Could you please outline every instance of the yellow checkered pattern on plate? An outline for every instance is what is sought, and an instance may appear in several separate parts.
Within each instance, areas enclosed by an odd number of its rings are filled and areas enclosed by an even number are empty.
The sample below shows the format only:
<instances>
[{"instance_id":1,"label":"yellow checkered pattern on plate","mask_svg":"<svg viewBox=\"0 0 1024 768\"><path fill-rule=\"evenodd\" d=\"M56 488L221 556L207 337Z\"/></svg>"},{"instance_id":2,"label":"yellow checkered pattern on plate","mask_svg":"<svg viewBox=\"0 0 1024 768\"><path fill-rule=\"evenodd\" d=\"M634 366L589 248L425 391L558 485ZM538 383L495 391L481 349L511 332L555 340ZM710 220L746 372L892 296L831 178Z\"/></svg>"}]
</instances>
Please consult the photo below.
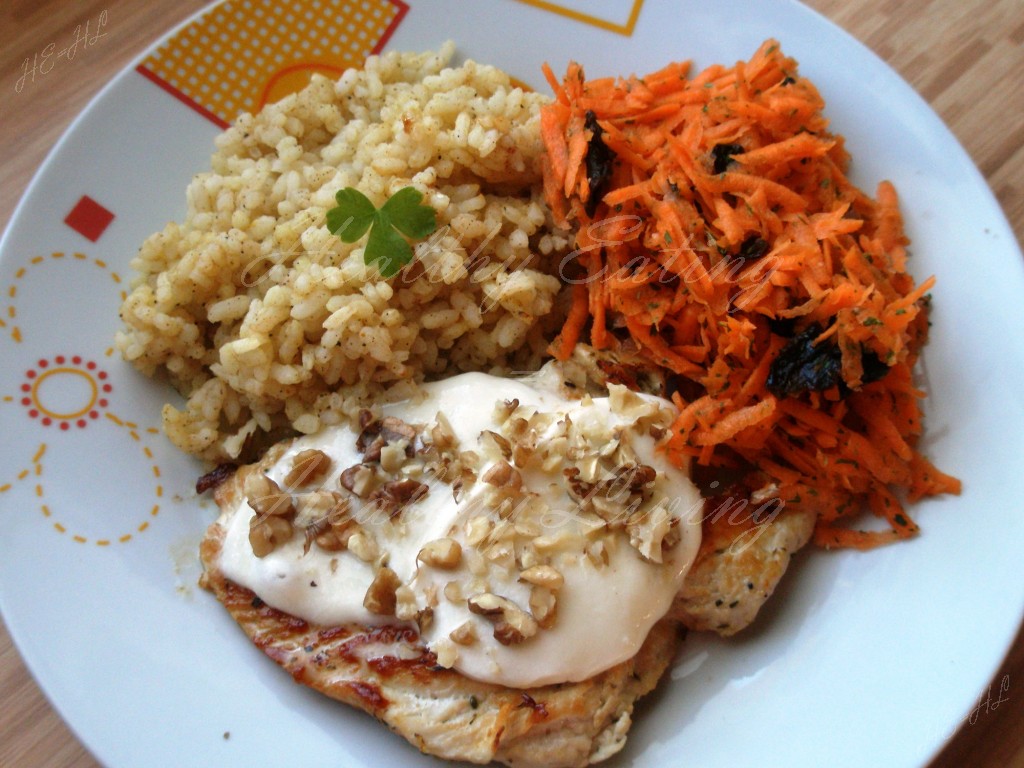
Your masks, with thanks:
<instances>
[{"instance_id":1,"label":"yellow checkered pattern on plate","mask_svg":"<svg viewBox=\"0 0 1024 768\"><path fill-rule=\"evenodd\" d=\"M345 68L361 65L367 56L380 50L392 30L408 8L399 0L307 0L285 4L268 0L227 0L181 30L144 61L140 67L226 124L242 112L255 110L303 87L315 71L337 77Z\"/></svg>"}]
</instances>

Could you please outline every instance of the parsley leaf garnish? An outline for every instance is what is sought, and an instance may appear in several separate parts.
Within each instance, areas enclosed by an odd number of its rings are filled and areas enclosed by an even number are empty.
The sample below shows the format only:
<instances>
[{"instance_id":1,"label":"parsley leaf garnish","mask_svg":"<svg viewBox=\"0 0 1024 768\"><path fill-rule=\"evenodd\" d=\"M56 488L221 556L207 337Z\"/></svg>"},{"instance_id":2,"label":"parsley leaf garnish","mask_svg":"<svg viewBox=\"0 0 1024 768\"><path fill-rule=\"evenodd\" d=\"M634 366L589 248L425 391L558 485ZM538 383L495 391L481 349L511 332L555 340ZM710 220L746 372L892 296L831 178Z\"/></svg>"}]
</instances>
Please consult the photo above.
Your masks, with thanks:
<instances>
[{"instance_id":1,"label":"parsley leaf garnish","mask_svg":"<svg viewBox=\"0 0 1024 768\"><path fill-rule=\"evenodd\" d=\"M384 278L392 277L413 260L413 250L407 238L417 240L425 238L436 229L436 212L429 206L421 204L424 195L411 186L395 192L378 210L365 195L354 188L349 187L336 192L337 206L327 211L326 218L328 229L347 243L354 243L370 230L364 253L364 260L367 265L375 264Z\"/></svg>"}]
</instances>

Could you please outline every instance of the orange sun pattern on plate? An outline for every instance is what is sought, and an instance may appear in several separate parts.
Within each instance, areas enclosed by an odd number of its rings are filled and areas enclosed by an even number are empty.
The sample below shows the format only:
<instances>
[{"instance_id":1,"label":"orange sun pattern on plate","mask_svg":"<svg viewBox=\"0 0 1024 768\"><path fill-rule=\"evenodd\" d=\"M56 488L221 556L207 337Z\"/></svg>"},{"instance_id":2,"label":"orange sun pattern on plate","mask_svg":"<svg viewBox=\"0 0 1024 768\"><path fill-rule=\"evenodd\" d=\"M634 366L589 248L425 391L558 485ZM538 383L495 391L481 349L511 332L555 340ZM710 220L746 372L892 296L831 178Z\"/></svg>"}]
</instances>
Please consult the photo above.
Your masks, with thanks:
<instances>
[{"instance_id":1,"label":"orange sun pattern on plate","mask_svg":"<svg viewBox=\"0 0 1024 768\"><path fill-rule=\"evenodd\" d=\"M54 269L76 271L76 280L90 296L98 296L97 290L116 290L122 302L126 297L121 276L103 259L81 252L58 252L26 258L2 291L7 300L0 308L0 347L9 339L16 351L29 347L30 362L11 363L16 353L4 350L9 371L25 364L17 390L0 393L0 408L20 408L25 419L7 439L5 447L11 457L25 450L20 468L11 476L0 476L0 504L35 507L49 528L72 542L103 547L127 543L148 530L160 514L164 500L162 470L150 443L161 434L155 427L144 427L113 412L114 380L101 361L116 354L112 345L101 355L80 349L81 338L70 346L79 350L40 355L37 350L51 348L53 340L40 337L38 323L23 329L22 304L37 304L54 280ZM95 444L106 445L111 429L132 441L131 459L116 464L116 471L123 471L134 462L138 471L144 472L152 492L141 499L137 507L124 507L116 529L103 530L102 522L81 514L81 509L67 503L69 488L81 483L80 474L72 469L82 465L83 451L93 451ZM62 222L95 244L116 216L90 197L83 195ZM76 433L87 436L75 440Z\"/></svg>"},{"instance_id":2,"label":"orange sun pattern on plate","mask_svg":"<svg viewBox=\"0 0 1024 768\"><path fill-rule=\"evenodd\" d=\"M22 482L30 487L28 494L44 520L58 533L77 543L107 547L114 543L124 544L147 530L160 513L164 498L162 473L153 450L145 443L160 432L155 428L143 429L136 423L122 419L111 411L108 398L113 390L108 373L96 362L79 355L61 355L40 358L25 372L18 397L7 395L1 399L5 403L21 402L32 424L43 427L39 436L49 438L40 441L27 465L12 478L0 483L0 500ZM126 433L142 453L144 464L152 478L153 498L139 505L148 511L140 522L128 523L131 529L112 534L88 536L79 531L66 515L77 511L67 508L66 499L61 493L52 493L54 487L65 490L69 476L75 482L75 474L66 471L69 459L80 462L81 454L63 444L57 435L92 427L93 423L109 430L110 424ZM56 458L56 464L47 471L45 457ZM55 508L54 496L63 499ZM111 347L106 356L114 355Z\"/></svg>"},{"instance_id":3,"label":"orange sun pattern on plate","mask_svg":"<svg viewBox=\"0 0 1024 768\"><path fill-rule=\"evenodd\" d=\"M227 0L177 32L139 65L137 70L223 128L243 112L252 112L304 87L314 72L336 77L348 67L361 65L367 56L379 52L409 9L403 0L304 0L286 5L270 0Z\"/></svg>"}]
</instances>

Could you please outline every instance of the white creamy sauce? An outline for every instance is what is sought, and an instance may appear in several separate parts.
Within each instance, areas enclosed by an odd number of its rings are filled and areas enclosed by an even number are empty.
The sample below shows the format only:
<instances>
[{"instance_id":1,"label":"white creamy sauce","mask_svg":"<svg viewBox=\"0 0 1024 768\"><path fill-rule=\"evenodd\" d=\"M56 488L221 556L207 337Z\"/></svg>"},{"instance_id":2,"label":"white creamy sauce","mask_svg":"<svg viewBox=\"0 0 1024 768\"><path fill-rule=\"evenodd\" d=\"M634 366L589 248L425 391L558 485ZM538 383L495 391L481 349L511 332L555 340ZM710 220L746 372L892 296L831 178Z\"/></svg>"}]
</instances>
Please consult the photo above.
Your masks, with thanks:
<instances>
[{"instance_id":1,"label":"white creamy sauce","mask_svg":"<svg viewBox=\"0 0 1024 768\"><path fill-rule=\"evenodd\" d=\"M609 398L569 399L558 392L558 386L472 373L425 385L423 399L385 405L382 412L414 425L429 425L443 412L464 450L479 451L481 431L495 429L495 404L513 399L538 411L566 415L578 426L595 419L620 429L622 443L628 440L638 460L658 470L653 495L678 519L679 542L665 552L663 564L644 560L625 532L618 530L608 551L608 563L599 566L572 546L551 552L548 562L564 576L564 584L557 592L557 619L551 627L516 645L503 645L494 639L491 619L471 613L464 600L453 602L441 593L448 582L472 583L467 556L454 571L417 564L417 555L426 543L446 536L460 542L464 553L473 549L466 541L466 524L471 517L486 513L479 498L487 486L478 480L455 502L452 486L432 478L426 497L408 506L394 523L378 512L359 522L373 533L389 567L414 591L418 605L427 605L433 595L433 618L421 637L429 648L452 647L448 634L468 621L474 624L478 641L458 646L453 668L471 678L517 688L586 679L634 656L654 623L666 613L695 557L700 541L701 497L689 477L656 452L654 438L639 432L609 405ZM347 551L331 553L312 545L305 554L302 531L262 559L254 555L248 537L253 510L243 499L223 513L221 523L227 529L219 566L227 578L253 591L268 605L316 624L333 625L353 622L377 626L389 620L364 609L363 598L374 576L374 567ZM575 513L580 502L570 496L561 465L551 472L529 467L522 474L524 488L536 493L548 509L542 526L544 536L564 535L571 543L595 539L594 519ZM364 459L356 447L357 433L347 427L336 427L296 440L266 474L281 485L297 453L314 447L332 458L330 473L316 484L338 490L340 473ZM491 566L487 575L489 590L527 609L531 586L518 580L519 569ZM644 397L668 409L672 406L657 398Z\"/></svg>"}]
</instances>

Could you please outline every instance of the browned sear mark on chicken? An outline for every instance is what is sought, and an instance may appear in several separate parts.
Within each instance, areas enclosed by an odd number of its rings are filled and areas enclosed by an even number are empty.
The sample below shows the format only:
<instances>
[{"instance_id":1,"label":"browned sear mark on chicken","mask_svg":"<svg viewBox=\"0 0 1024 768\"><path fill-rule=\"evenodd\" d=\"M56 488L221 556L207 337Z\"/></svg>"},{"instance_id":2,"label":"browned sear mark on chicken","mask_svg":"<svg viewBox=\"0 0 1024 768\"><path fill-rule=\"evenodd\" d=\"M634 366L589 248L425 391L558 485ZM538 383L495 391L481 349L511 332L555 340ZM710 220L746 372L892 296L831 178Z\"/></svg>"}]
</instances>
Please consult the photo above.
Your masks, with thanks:
<instances>
[{"instance_id":1,"label":"browned sear mark on chicken","mask_svg":"<svg viewBox=\"0 0 1024 768\"><path fill-rule=\"evenodd\" d=\"M347 684L348 688L365 703L370 710L375 712L386 708L389 703L386 698L382 695L381 689L377 686L372 684L359 681L349 681Z\"/></svg>"}]
</instances>

